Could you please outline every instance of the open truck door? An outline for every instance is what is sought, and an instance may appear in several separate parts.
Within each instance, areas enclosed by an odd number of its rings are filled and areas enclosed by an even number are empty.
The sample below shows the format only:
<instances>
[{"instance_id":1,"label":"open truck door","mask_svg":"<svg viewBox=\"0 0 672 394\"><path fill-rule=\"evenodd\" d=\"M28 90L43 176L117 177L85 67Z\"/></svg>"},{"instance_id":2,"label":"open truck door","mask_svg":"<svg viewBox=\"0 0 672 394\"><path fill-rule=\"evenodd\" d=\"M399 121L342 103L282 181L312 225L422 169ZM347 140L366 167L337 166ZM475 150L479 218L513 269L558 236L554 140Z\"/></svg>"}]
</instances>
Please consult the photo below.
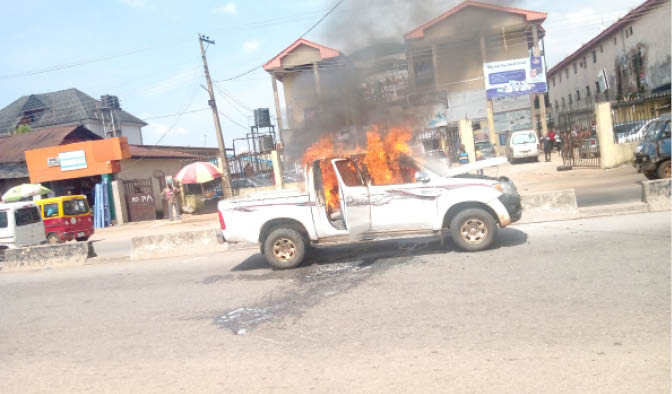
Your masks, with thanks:
<instances>
[{"instance_id":1,"label":"open truck door","mask_svg":"<svg viewBox=\"0 0 672 394\"><path fill-rule=\"evenodd\" d=\"M368 188L364 182L361 174L351 160L340 159L331 160L339 183L340 204L346 228L352 234L363 233L371 230L371 208L369 192Z\"/></svg>"}]
</instances>

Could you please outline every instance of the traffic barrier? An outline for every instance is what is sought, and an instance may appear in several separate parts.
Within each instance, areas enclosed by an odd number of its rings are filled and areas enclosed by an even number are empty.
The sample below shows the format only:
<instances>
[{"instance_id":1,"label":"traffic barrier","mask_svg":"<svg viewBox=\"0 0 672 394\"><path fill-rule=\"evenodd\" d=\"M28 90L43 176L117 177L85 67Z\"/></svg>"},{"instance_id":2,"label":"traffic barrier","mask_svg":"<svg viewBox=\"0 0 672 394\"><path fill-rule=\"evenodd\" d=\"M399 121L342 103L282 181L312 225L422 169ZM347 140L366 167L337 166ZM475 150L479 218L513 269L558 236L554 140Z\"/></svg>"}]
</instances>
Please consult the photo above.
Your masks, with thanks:
<instances>
[{"instance_id":1,"label":"traffic barrier","mask_svg":"<svg viewBox=\"0 0 672 394\"><path fill-rule=\"evenodd\" d=\"M217 237L217 230L209 229L207 230L188 231L182 232L136 237L131 238L131 260L139 260L168 257L198 255L201 254L208 254L236 249L258 248L255 244L243 244L219 243Z\"/></svg>"},{"instance_id":2,"label":"traffic barrier","mask_svg":"<svg viewBox=\"0 0 672 394\"><path fill-rule=\"evenodd\" d=\"M54 266L73 265L83 265L86 261L90 254L90 246L89 242L69 242L63 244L38 246L4 250L4 257L0 263L0 271L8 271L29 270Z\"/></svg>"},{"instance_id":3,"label":"traffic barrier","mask_svg":"<svg viewBox=\"0 0 672 394\"><path fill-rule=\"evenodd\" d=\"M574 189L567 189L565 190L525 194L521 195L522 217L519 223L527 223L542 222L560 220L570 220L579 218L579 212Z\"/></svg>"},{"instance_id":4,"label":"traffic barrier","mask_svg":"<svg viewBox=\"0 0 672 394\"><path fill-rule=\"evenodd\" d=\"M650 212L666 211L671 209L671 179L660 179L662 180L642 181L642 188L643 193L642 197L642 201L648 205Z\"/></svg>"}]
</instances>

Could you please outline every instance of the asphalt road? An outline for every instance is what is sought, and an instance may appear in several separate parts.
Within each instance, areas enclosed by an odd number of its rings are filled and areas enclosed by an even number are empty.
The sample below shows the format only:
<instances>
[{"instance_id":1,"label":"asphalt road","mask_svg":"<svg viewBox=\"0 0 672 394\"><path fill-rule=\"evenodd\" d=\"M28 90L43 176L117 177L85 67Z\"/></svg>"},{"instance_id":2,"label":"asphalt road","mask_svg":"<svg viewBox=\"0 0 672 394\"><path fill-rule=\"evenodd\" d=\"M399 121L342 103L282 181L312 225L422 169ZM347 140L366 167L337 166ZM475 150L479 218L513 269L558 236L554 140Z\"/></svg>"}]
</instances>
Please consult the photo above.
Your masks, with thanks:
<instances>
[{"instance_id":1,"label":"asphalt road","mask_svg":"<svg viewBox=\"0 0 672 394\"><path fill-rule=\"evenodd\" d=\"M325 248L313 252L312 265L289 271L272 271L254 251L238 251L210 256L104 264L29 272L0 274L0 378L3 393L49 393L295 392L616 393L662 393L670 391L670 212L516 226L501 231L497 248L479 253L457 253L449 247L444 250L434 238Z\"/></svg>"}]
</instances>

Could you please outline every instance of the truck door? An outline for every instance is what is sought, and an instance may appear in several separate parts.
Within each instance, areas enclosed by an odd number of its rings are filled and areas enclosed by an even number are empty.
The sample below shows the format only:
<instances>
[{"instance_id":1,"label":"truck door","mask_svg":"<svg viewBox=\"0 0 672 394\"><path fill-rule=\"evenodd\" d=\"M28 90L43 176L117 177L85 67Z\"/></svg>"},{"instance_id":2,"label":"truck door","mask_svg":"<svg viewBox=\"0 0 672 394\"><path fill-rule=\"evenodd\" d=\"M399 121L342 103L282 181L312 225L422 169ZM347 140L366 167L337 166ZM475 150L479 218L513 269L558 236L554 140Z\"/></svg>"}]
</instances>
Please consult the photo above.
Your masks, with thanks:
<instances>
[{"instance_id":1,"label":"truck door","mask_svg":"<svg viewBox=\"0 0 672 394\"><path fill-rule=\"evenodd\" d=\"M337 159L331 161L338 178L340 203L346 227L351 234L370 231L371 227L371 209L369 193L368 189L355 165L351 160Z\"/></svg>"}]
</instances>

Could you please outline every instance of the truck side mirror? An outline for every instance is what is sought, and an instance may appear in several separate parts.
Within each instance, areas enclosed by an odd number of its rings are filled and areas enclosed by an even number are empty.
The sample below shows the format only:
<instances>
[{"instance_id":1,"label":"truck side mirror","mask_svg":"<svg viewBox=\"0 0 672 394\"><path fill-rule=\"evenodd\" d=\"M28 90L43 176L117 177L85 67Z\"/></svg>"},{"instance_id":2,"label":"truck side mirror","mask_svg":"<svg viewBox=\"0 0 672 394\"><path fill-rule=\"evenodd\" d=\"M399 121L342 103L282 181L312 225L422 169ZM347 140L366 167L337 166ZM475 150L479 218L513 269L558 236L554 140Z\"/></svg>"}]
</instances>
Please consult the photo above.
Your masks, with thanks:
<instances>
[{"instance_id":1,"label":"truck side mirror","mask_svg":"<svg viewBox=\"0 0 672 394\"><path fill-rule=\"evenodd\" d=\"M417 171L415 174L415 181L418 182L422 183L426 183L430 181L430 178L428 174L422 171Z\"/></svg>"}]
</instances>

